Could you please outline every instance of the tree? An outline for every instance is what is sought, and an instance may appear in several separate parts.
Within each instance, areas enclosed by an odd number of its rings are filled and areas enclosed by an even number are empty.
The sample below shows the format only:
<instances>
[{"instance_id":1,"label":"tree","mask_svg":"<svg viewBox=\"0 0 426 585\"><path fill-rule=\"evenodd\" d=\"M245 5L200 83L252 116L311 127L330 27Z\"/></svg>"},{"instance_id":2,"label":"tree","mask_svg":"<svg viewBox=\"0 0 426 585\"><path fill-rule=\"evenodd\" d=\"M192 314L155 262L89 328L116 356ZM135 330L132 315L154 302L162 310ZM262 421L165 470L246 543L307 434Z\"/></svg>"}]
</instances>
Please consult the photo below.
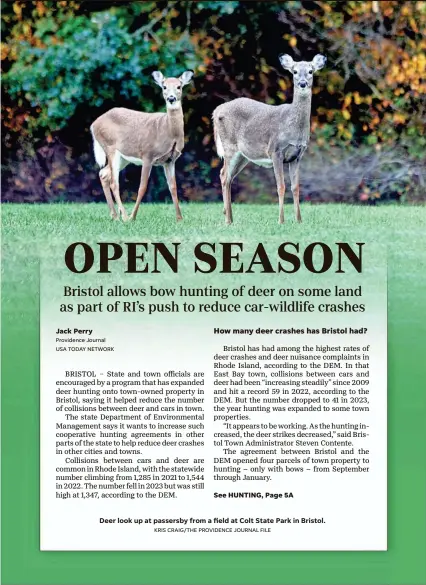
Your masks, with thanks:
<instances>
[{"instance_id":1,"label":"tree","mask_svg":"<svg viewBox=\"0 0 426 585\"><path fill-rule=\"evenodd\" d=\"M76 193L101 194L90 157L89 125L99 114L116 105L151 111L163 108L162 97L151 80L151 71L160 69L171 75L188 68L195 69L194 87L187 95L184 107L188 142L180 168L180 182L188 199L208 196L209 185L217 181L218 159L213 147L211 113L220 102L243 95L274 104L292 100L291 81L279 66L278 53L289 52L299 59L310 59L319 51L328 55L328 68L315 80L312 127L315 139L310 152L322 155L328 152L327 165L348 155L362 165L360 187L354 197L369 200L395 193L398 197L413 196L416 179L420 186L424 176L423 154L426 144L425 128L426 114L426 2L370 1L327 2L323 1L256 2L238 1L212 2L25 1L3 2L2 28L5 42L2 46L3 78L3 140L9 151L6 176L13 179L19 164L29 167L28 154L40 159L40 152L49 153L39 165L38 172L48 175L53 172L49 148L63 152L60 176L82 173L91 177L74 189ZM72 187L62 179L49 195L45 182L41 186L48 198ZM374 168L378 178L368 185L364 170ZM394 172L387 151L392 151L399 162L399 170ZM155 190L160 199L166 186L158 183Z\"/></svg>"}]
</instances>

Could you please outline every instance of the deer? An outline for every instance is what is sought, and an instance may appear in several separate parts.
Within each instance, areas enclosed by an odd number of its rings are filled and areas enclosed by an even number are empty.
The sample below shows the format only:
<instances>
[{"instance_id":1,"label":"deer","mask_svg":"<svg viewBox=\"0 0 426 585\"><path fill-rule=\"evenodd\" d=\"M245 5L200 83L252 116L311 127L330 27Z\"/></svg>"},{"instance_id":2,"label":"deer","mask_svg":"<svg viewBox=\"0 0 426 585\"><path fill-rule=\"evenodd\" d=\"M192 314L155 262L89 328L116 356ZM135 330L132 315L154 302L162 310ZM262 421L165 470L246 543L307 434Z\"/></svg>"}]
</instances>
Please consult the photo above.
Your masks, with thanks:
<instances>
[{"instance_id":1,"label":"deer","mask_svg":"<svg viewBox=\"0 0 426 585\"><path fill-rule=\"evenodd\" d=\"M156 84L161 87L166 106L166 112L154 113L141 112L121 107L115 107L98 117L90 127L93 140L94 157L100 168L99 176L105 197L109 207L111 219L117 220L130 221L136 219L140 204L146 192L151 171L153 166L162 166L175 208L177 222L183 219L178 200L175 173L175 162L184 149L184 121L182 105L182 88L191 81L194 72L188 69L179 78L171 77L166 78L160 71L154 71L152 75ZM142 167L140 184L134 208L129 217L121 200L119 186L119 172L131 163ZM113 196L119 213L116 211Z\"/></svg>"},{"instance_id":2,"label":"deer","mask_svg":"<svg viewBox=\"0 0 426 585\"><path fill-rule=\"evenodd\" d=\"M304 61L295 62L289 54L279 55L280 64L293 75L294 92L292 104L270 105L244 97L235 99L220 105L213 112L214 137L217 153L224 160L220 175L226 224L232 224L231 185L236 176L251 162L262 167L273 168L276 182L279 201L279 224L284 223L284 201L285 189L284 164L288 164L291 187L294 201L295 214L297 222L302 222L299 199L299 169L301 160L308 146L310 135L310 121L313 74L324 67L326 60L325 56L318 54L310 62Z\"/></svg>"}]
</instances>

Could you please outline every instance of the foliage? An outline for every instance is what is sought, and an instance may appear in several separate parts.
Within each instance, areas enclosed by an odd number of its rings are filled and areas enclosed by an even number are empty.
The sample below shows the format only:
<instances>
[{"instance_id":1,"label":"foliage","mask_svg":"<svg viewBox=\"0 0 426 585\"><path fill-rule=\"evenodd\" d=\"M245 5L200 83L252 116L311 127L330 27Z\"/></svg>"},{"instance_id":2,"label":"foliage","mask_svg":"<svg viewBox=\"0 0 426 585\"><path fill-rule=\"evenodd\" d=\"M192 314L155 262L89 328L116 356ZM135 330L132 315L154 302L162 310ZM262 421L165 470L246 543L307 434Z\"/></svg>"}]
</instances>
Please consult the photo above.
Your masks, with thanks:
<instances>
[{"instance_id":1,"label":"foliage","mask_svg":"<svg viewBox=\"0 0 426 585\"><path fill-rule=\"evenodd\" d=\"M11 42L8 46L13 64L4 79L10 96L16 100L26 101L28 108L36 114L25 119L31 126L21 129L40 136L42 130L48 134L66 127L80 106L92 111L105 105L125 100L149 111L153 110L152 95L143 88L151 83L150 72L159 67L181 69L194 65L192 46L187 35L168 34L169 39L174 45L175 51L171 52L170 47L156 39L163 35L169 26L173 11L156 12L154 2L138 3L134 7L124 6L89 14L78 14L79 4L75 3L66 6L67 11L61 12L61 1L55 7L53 2L36 2L32 15L33 20L21 22L14 28L17 42ZM155 22L163 15L163 30L153 33L153 21L131 32L130 27L141 14L148 14ZM15 13L21 14L22 3L14 2Z\"/></svg>"},{"instance_id":2,"label":"foliage","mask_svg":"<svg viewBox=\"0 0 426 585\"><path fill-rule=\"evenodd\" d=\"M311 59L318 51L328 55L328 67L317 76L313 92L312 141L311 152L332 169L336 153L341 168L356 157L361 177L365 175L362 161L398 159L396 165L381 165L380 178L372 188L362 181L354 191L361 202L382 198L417 199L423 193L426 108L426 1L368 1L327 2L327 1L252 2L242 1L210 2L36 1L2 2L3 122L3 140L6 147L6 191L11 199L27 198L26 191L32 191L31 200L50 200L60 196L61 189L85 196L102 195L89 154L91 148L88 127L99 114L116 105L152 111L163 107L161 94L151 80L151 72L157 68L174 75L189 67L196 71L194 86L186 91L184 106L188 141L184 156L179 162L180 184L187 199L210 198L217 195L219 161L213 149L211 113L220 102L243 95L274 104L292 100L292 82L279 66L278 53L289 52L297 59ZM43 170L41 161L56 158L44 155L46 149L59 149L61 181L49 165ZM39 189L31 188L24 176L39 174ZM330 197L340 197L340 187L331 185ZM68 173L73 177L90 176L72 186ZM156 189L164 199L165 183L162 179ZM413 190L413 172L419 188ZM382 170L387 169L389 180L384 180ZM359 157L354 149L364 147ZM401 178L402 168L409 173Z\"/></svg>"},{"instance_id":3,"label":"foliage","mask_svg":"<svg viewBox=\"0 0 426 585\"><path fill-rule=\"evenodd\" d=\"M327 44L330 60L334 59L334 70L327 81L327 92L337 100L338 108L329 108L329 104L321 105L318 110L318 118L314 123L314 129L318 129L319 145L335 145L337 138L348 144L352 142L374 145L377 150L387 145L392 147L396 140L413 156L422 156L426 145L425 125L426 117L426 2L405 2L383 1L362 2L350 1L341 3L333 2L316 2L313 10L302 8L299 13L290 17L288 11L281 12L280 19L292 30L289 34L297 53L299 43L305 47L320 39ZM331 122L335 122L333 136L326 136ZM313 91L319 94L322 88L316 87Z\"/></svg>"}]
</instances>

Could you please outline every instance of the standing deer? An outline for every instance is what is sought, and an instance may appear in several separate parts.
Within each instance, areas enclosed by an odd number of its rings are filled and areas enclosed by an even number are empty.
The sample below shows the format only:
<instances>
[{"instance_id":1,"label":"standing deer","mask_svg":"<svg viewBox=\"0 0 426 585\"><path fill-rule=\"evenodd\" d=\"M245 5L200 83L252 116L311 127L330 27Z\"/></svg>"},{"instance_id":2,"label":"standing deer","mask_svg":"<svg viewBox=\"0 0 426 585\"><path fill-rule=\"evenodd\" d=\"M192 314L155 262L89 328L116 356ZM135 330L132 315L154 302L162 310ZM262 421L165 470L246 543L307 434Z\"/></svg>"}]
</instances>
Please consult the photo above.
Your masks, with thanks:
<instances>
[{"instance_id":1,"label":"standing deer","mask_svg":"<svg viewBox=\"0 0 426 585\"><path fill-rule=\"evenodd\" d=\"M285 184L283 163L288 163L296 217L297 221L301 222L299 199L299 168L301 159L308 145L310 133L310 120L313 73L324 67L327 58L318 53L311 62L295 62L290 55L283 55L279 57L281 65L293 73L294 87L293 103L276 106L269 105L247 98L238 98L217 107L213 113L214 135L218 154L224 161L220 174L226 220L227 225L232 223L231 195L231 185L233 180L245 167L250 162L269 168L273 167L279 196L279 224L284 223L284 206Z\"/></svg>"},{"instance_id":2,"label":"standing deer","mask_svg":"<svg viewBox=\"0 0 426 585\"><path fill-rule=\"evenodd\" d=\"M135 219L142 199L146 191L152 166L163 166L166 178L175 208L177 221L182 220L177 194L175 174L175 162L184 148L184 123L182 105L182 87L190 82L193 76L193 71L187 70L178 78L166 78L159 70L152 73L155 82L162 88L167 109L167 113L146 113L123 108L114 108L97 118L91 126L96 161L101 168L99 175L112 219L119 219L114 204L112 193L123 221ZM141 180L134 208L129 218L121 201L119 187L119 172L130 163L142 166Z\"/></svg>"}]
</instances>

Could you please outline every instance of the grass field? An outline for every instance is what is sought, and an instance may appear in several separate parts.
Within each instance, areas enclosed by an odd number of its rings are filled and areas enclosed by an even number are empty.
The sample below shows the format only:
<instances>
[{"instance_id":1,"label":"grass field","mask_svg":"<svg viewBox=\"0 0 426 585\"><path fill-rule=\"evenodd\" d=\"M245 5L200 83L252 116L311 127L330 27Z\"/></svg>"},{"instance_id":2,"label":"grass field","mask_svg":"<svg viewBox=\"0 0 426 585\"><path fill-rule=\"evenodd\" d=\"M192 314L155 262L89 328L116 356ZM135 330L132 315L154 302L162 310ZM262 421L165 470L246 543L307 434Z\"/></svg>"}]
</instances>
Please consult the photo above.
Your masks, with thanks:
<instances>
[{"instance_id":1,"label":"grass field","mask_svg":"<svg viewBox=\"0 0 426 585\"><path fill-rule=\"evenodd\" d=\"M131 582L131 569L146 567L159 573L158 582L173 582L180 568L189 566L207 572L222 566L225 580L231 577L238 582L242 570L250 574L247 583L272 583L265 568L273 566L298 577L291 581L298 584L310 582L309 576L314 570L317 584L330 585L330 566L336 571L333 583L363 583L396 585L425 583L424 552L426 545L426 509L425 430L426 402L425 397L426 363L424 349L426 334L426 207L392 206L365 207L341 205L302 205L303 224L294 223L292 205L286 205L287 223L278 226L278 205L234 205L234 225L225 227L221 204L182 204L183 222L175 224L173 205L142 205L136 222L128 224L110 221L106 204L74 204L22 205L6 204L2 206L2 345L3 523L7 538L3 538L4 582L50 584L63 581L62 566L68 566L68 582L81 582L81 575L95 583L100 570L108 570L111 582ZM273 245L283 242L367 242L388 258L388 463L389 548L387 552L355 553L230 553L158 553L40 553L38 540L39 506L38 476L39 402L39 259L51 260L50 265L62 262L65 246L74 241L98 241L123 242L137 239L142 242L180 240L190 245L203 241L227 240L251 243L262 242Z\"/></svg>"},{"instance_id":2,"label":"grass field","mask_svg":"<svg viewBox=\"0 0 426 585\"><path fill-rule=\"evenodd\" d=\"M426 237L423 229L426 219L426 206L402 206L398 205L360 206L339 204L301 205L303 224L297 224L294 220L293 206L289 203L285 205L286 221L284 225L278 225L278 205L233 204L234 225L225 226L221 203L203 203L181 204L184 221L176 224L173 206L169 204L142 204L136 222L123 223L110 220L106 204L3 204L2 209L2 221L6 246L13 246L32 237L42 242L46 235L56 239L86 237L90 235L117 238L131 236L150 238L156 237L209 238L225 237L260 238L275 236L282 238L309 238L320 236L341 237L349 233L369 239L373 235L381 243L391 245L394 239L403 240L411 234L410 240L414 243L417 239ZM132 207L126 206L129 213Z\"/></svg>"},{"instance_id":3,"label":"grass field","mask_svg":"<svg viewBox=\"0 0 426 585\"><path fill-rule=\"evenodd\" d=\"M77 241L109 241L122 242L130 239L143 241L180 240L191 246L201 241L269 242L273 245L286 241L306 243L317 241L334 242L345 241L374 243L377 250L387 254L389 271L390 307L408 303L413 307L420 303L426 289L426 207L389 206L367 207L331 204L325 205L302 205L303 224L295 223L292 205L286 204L286 224L278 225L278 205L234 205L234 225L225 226L221 204L182 204L183 221L176 224L173 206L165 204L147 204L142 206L135 222L125 223L110 220L106 204L52 204L48 205L6 204L2 206L3 258L3 272L6 297L4 301L16 308L16 301L22 293L27 294L38 277L38 264L40 257L54 260L63 255L65 245ZM27 285L23 291L22 285L25 281Z\"/></svg>"},{"instance_id":4,"label":"grass field","mask_svg":"<svg viewBox=\"0 0 426 585\"><path fill-rule=\"evenodd\" d=\"M30 239L35 244L42 244L48 234L50 240L78 239L92 236L96 238L124 238L136 236L151 239L163 237L172 237L195 240L223 238L260 240L271 237L286 239L302 238L307 241L323 238L342 238L349 235L368 241L372 239L383 245L388 245L392 248L413 246L425 241L426 206L414 206L384 205L375 207L338 204L302 205L303 223L298 224L294 221L293 206L286 204L286 223L278 225L278 205L233 205L234 224L230 226L225 225L220 203L204 203L182 204L183 221L176 224L173 206L169 204L142 204L136 221L127 223L110 220L106 204L3 204L2 209L3 242L7 249L14 249L17 254Z\"/></svg>"}]
</instances>

